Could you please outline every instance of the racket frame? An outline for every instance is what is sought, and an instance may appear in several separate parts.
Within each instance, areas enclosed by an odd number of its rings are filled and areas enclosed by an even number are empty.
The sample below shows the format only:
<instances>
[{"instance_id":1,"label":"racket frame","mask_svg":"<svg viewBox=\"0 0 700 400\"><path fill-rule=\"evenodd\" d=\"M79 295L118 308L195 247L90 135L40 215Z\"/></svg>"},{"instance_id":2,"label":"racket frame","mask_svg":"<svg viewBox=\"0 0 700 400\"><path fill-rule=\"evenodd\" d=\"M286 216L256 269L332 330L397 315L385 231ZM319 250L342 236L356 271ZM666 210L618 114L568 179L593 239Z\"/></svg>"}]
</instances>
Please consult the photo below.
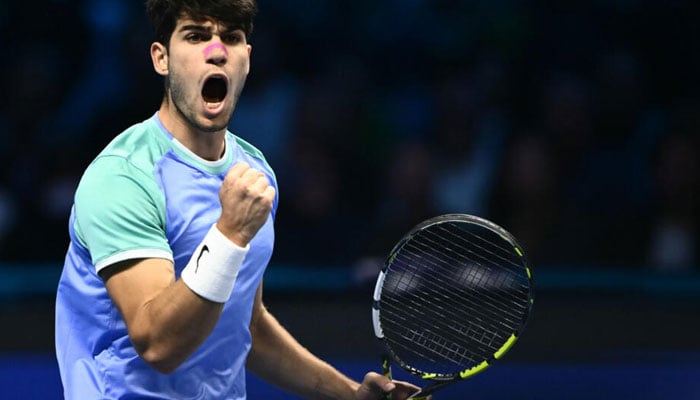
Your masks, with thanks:
<instances>
[{"instance_id":1,"label":"racket frame","mask_svg":"<svg viewBox=\"0 0 700 400\"><path fill-rule=\"evenodd\" d=\"M380 271L376 281L373 294L372 319L375 336L383 346L385 351L382 362L383 372L388 378L392 379L391 366L392 362L410 374L430 383L419 391L413 394L409 399L421 399L438 390L452 383L467 379L485 370L495 361L503 357L513 346L524 329L530 316L534 302L534 279L522 247L518 243L514 236L498 225L486 219L468 214L445 214L422 222L409 231L392 249ZM385 340L380 320L381 312L381 293L387 270L399 252L413 237L418 232L430 226L450 222L463 222L475 224L491 230L498 235L511 246L522 262L528 279L528 305L519 327L511 335L491 357L475 365L453 374L433 373L425 372L407 364L397 356ZM391 399L387 395L385 399Z\"/></svg>"}]
</instances>

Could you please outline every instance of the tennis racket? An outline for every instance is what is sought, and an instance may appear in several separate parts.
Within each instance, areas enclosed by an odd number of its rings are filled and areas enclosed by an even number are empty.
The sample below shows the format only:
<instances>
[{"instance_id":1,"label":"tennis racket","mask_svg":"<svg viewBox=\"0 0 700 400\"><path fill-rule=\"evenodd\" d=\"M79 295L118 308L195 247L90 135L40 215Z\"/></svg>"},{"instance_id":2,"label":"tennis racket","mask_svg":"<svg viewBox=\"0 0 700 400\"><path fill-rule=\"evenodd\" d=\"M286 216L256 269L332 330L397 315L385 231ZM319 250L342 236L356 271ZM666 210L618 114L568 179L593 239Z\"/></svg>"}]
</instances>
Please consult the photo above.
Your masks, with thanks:
<instances>
[{"instance_id":1,"label":"tennis racket","mask_svg":"<svg viewBox=\"0 0 700 400\"><path fill-rule=\"evenodd\" d=\"M452 383L469 378L484 370L501 357L513 346L525 327L533 305L533 278L522 248L510 233L490 221L475 216L463 214L448 214L424 221L407 233L393 248L379 274L374 291L372 312L375 335L384 346L383 368L385 375L391 378L391 363L395 364L409 373L426 381L426 386L409 398L420 399Z\"/></svg>"}]
</instances>

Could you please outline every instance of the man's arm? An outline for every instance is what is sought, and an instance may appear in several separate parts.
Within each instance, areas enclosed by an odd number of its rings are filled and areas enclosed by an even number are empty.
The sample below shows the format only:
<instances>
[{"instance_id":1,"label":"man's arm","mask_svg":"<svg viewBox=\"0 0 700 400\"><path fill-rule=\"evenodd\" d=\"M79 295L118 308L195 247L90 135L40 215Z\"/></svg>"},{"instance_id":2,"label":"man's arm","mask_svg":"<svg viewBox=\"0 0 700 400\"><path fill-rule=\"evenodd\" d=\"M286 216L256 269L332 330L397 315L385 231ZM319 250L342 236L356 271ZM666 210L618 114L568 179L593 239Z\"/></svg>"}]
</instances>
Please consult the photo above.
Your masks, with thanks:
<instances>
[{"instance_id":1,"label":"man's arm","mask_svg":"<svg viewBox=\"0 0 700 400\"><path fill-rule=\"evenodd\" d=\"M252 348L247 361L247 367L259 377L288 391L309 399L360 400L379 399L383 393L393 391L395 399L405 399L419 388L404 382L391 381L382 375L372 372L368 373L361 384L352 380L315 356L295 340L266 309L262 302L262 284L257 290L251 322Z\"/></svg>"},{"instance_id":2,"label":"man's arm","mask_svg":"<svg viewBox=\"0 0 700 400\"><path fill-rule=\"evenodd\" d=\"M148 364L161 373L171 373L194 352L209 335L216 324L223 308L223 304L206 300L193 292L180 280L176 281L172 262L162 259L142 259L127 261L105 268L101 273L109 294L121 313L126 323L130 338L137 352Z\"/></svg>"},{"instance_id":3,"label":"man's arm","mask_svg":"<svg viewBox=\"0 0 700 400\"><path fill-rule=\"evenodd\" d=\"M304 398L323 399L354 399L354 394L360 385L346 377L326 363L315 357L292 337L266 309L262 302L262 286L260 286L256 294L251 324L251 332L253 340L251 351L248 358L247 367L258 376Z\"/></svg>"},{"instance_id":4,"label":"man's arm","mask_svg":"<svg viewBox=\"0 0 700 400\"><path fill-rule=\"evenodd\" d=\"M162 373L171 373L195 351L211 333L219 318L225 302L235 282L235 273L225 279L231 279L227 290L207 288L233 266L226 264L229 260L211 256L207 262L214 263L200 271L200 277L183 278L191 265L186 266L180 279L176 281L173 263L167 260L151 258L125 261L105 268L100 272L110 296L125 320L130 338L137 352L152 367ZM275 194L266 177L243 162L230 168L218 194L222 205L222 214L216 225L218 239L208 243L224 247L233 246L246 247L269 216ZM228 252L210 248L208 252L212 254ZM211 271L221 272L211 276ZM201 276L209 276L205 280ZM208 298L221 300L213 301Z\"/></svg>"}]
</instances>

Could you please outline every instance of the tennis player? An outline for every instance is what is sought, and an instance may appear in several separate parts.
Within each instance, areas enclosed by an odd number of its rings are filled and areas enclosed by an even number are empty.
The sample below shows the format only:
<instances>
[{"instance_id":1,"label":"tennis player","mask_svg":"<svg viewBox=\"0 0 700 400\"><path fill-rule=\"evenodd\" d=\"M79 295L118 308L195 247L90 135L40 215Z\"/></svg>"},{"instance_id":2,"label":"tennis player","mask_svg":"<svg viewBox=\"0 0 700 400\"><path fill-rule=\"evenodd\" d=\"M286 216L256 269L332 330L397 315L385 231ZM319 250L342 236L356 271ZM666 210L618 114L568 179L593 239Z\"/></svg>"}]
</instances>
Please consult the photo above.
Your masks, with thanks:
<instances>
[{"instance_id":1,"label":"tennis player","mask_svg":"<svg viewBox=\"0 0 700 400\"><path fill-rule=\"evenodd\" d=\"M250 144L226 130L249 71L251 46L248 41L257 7L254 0L148 0L147 13L156 31L156 41L149 47L154 70L164 77L165 91L159 110L150 118L123 131L88 165L77 190L69 224L71 239L57 293L56 314L56 352L66 399L246 399L245 368L279 387L308 399L376 399L391 391L396 399L404 399L418 388L407 383L394 381L370 371L361 383L352 380L302 347L268 312L262 302L262 277L273 250L273 224L278 202L276 177L260 152Z\"/></svg>"}]
</instances>

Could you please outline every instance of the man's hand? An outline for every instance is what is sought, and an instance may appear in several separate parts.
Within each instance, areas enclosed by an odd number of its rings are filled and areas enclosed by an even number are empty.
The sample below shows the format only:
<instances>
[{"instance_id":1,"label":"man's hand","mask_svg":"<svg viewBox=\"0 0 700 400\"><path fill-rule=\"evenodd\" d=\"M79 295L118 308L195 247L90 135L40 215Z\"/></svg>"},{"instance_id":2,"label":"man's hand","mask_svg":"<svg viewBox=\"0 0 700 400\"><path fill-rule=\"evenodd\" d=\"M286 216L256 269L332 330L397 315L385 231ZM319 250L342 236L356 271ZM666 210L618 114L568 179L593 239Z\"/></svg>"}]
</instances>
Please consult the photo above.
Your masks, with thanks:
<instances>
[{"instance_id":1,"label":"man's hand","mask_svg":"<svg viewBox=\"0 0 700 400\"><path fill-rule=\"evenodd\" d=\"M361 385L356 392L356 400L376 400L381 399L384 394L388 393L392 393L392 400L405 400L412 394L418 391L420 388L407 382L399 381L394 381L380 374L373 372L369 372L365 376ZM433 398L428 395L427 399Z\"/></svg>"},{"instance_id":2,"label":"man's hand","mask_svg":"<svg viewBox=\"0 0 700 400\"><path fill-rule=\"evenodd\" d=\"M239 246L245 247L267 220L275 198L275 191L263 173L250 167L247 163L238 163L229 170L220 189L219 195L222 208L222 213L217 223L218 230Z\"/></svg>"}]
</instances>

